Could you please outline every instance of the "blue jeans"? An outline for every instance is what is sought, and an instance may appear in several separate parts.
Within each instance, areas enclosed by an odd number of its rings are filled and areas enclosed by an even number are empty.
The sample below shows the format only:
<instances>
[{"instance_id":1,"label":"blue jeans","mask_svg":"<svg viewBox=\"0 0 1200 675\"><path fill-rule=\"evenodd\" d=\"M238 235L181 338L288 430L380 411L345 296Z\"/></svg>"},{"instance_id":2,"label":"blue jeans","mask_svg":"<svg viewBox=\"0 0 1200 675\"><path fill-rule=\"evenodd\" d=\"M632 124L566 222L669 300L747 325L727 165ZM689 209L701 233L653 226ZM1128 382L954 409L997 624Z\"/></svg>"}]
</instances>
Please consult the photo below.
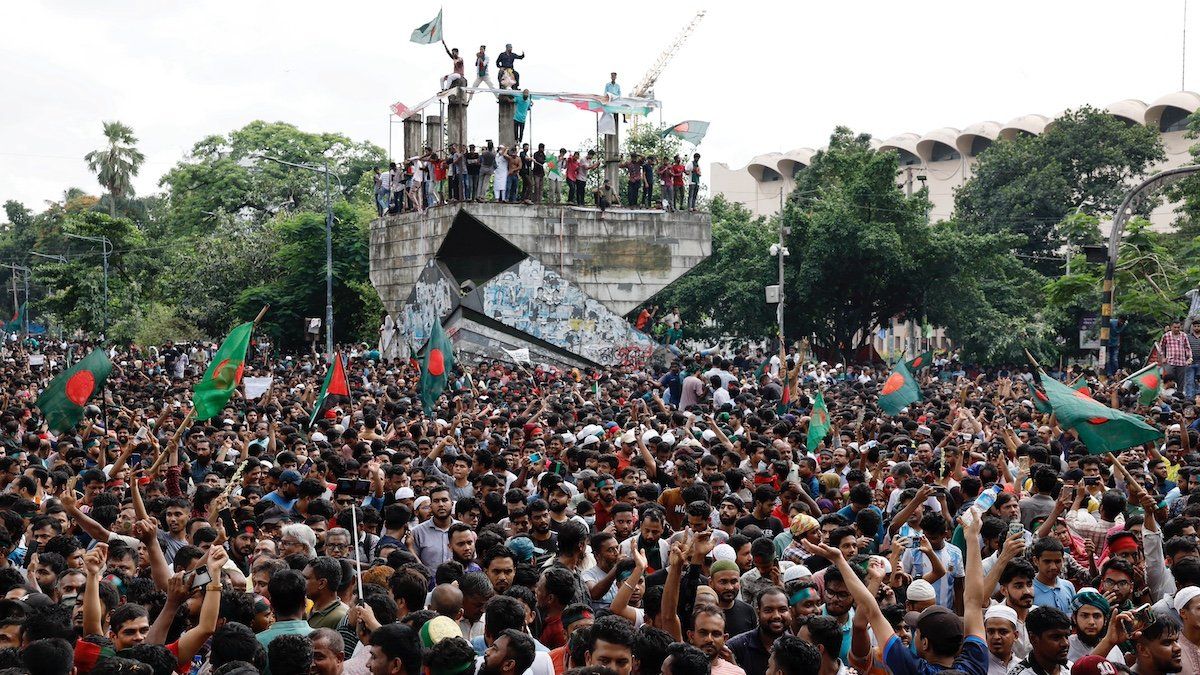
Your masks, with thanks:
<instances>
[{"instance_id":1,"label":"blue jeans","mask_svg":"<svg viewBox=\"0 0 1200 675\"><path fill-rule=\"evenodd\" d=\"M462 176L463 186L462 200L468 201L475 198L474 185L476 176L469 174L465 174Z\"/></svg>"},{"instance_id":2,"label":"blue jeans","mask_svg":"<svg viewBox=\"0 0 1200 675\"><path fill-rule=\"evenodd\" d=\"M1185 392L1185 396L1189 402L1193 400L1197 391L1197 380L1200 375L1200 363L1193 363L1187 367L1186 383Z\"/></svg>"},{"instance_id":3,"label":"blue jeans","mask_svg":"<svg viewBox=\"0 0 1200 675\"><path fill-rule=\"evenodd\" d=\"M380 216L387 212L390 198L390 192L388 188L381 187L376 189L375 198L378 214Z\"/></svg>"},{"instance_id":4,"label":"blue jeans","mask_svg":"<svg viewBox=\"0 0 1200 675\"><path fill-rule=\"evenodd\" d=\"M508 175L506 183L506 195L507 201L512 202L518 201L518 196L517 192L518 188L518 174L513 173Z\"/></svg>"}]
</instances>

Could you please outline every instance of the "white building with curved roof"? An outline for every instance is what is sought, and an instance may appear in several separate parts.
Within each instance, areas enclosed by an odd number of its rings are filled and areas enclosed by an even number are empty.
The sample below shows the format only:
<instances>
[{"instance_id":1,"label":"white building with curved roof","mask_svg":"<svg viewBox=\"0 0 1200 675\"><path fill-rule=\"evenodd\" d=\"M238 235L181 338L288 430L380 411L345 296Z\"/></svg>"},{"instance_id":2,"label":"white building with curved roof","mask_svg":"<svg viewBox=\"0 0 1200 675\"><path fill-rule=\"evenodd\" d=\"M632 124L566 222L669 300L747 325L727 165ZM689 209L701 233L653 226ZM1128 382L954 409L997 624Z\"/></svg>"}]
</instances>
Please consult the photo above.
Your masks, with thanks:
<instances>
[{"instance_id":1,"label":"white building with curved roof","mask_svg":"<svg viewBox=\"0 0 1200 675\"><path fill-rule=\"evenodd\" d=\"M962 128L942 127L923 134L904 133L873 143L881 150L895 151L899 156L901 171L897 183L904 187L911 182L914 190L926 185L933 205L931 216L934 220L948 219L953 213L954 191L970 177L977 156L997 140L1042 134L1055 118L1037 114L1027 114L1005 122L981 121ZM732 169L720 162L711 164L711 193L724 195L728 200L744 204L756 215L773 215L778 211L781 194L787 195L795 187L795 176L808 165L818 150L800 148L784 152L772 152L756 156L744 168ZM1135 99L1124 99L1099 108L1130 124L1148 124L1160 129L1167 159L1156 170L1184 165L1191 162L1189 148L1194 142L1186 137L1187 118L1200 108L1200 93L1179 90L1163 96L1149 104ZM1152 213L1151 219L1157 228L1168 228L1174 219L1173 204L1162 204Z\"/></svg>"}]
</instances>

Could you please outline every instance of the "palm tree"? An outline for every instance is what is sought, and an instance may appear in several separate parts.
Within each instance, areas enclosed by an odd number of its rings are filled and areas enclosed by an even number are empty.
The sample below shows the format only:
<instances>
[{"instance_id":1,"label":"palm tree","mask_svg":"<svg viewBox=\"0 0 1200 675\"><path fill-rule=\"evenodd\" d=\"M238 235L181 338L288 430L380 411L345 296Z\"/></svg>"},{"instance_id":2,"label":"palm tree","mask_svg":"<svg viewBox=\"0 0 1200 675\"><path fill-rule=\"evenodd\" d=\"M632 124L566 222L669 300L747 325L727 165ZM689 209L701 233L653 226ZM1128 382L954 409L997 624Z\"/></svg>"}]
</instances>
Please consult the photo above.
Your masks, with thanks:
<instances>
[{"instance_id":1,"label":"palm tree","mask_svg":"<svg viewBox=\"0 0 1200 675\"><path fill-rule=\"evenodd\" d=\"M115 217L116 201L119 196L132 196L134 192L131 181L132 177L137 175L145 157L135 146L137 140L131 128L120 122L104 122L104 134L108 142L107 147L90 152L84 156L90 170L97 174L98 182L109 192L110 198L109 210L111 216Z\"/></svg>"}]
</instances>

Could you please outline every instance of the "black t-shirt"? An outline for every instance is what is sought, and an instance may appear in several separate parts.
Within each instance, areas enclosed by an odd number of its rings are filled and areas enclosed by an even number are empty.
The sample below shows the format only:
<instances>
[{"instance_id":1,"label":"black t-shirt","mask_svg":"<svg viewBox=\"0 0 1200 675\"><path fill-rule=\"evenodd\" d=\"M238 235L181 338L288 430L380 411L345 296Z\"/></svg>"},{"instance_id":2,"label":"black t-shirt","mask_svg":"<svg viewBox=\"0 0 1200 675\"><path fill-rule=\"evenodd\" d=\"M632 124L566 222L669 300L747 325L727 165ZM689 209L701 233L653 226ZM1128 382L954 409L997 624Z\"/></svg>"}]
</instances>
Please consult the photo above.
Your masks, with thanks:
<instances>
[{"instance_id":1,"label":"black t-shirt","mask_svg":"<svg viewBox=\"0 0 1200 675\"><path fill-rule=\"evenodd\" d=\"M467 171L468 175L478 175L480 171L480 154L477 152L468 152L465 156L467 163Z\"/></svg>"},{"instance_id":2,"label":"black t-shirt","mask_svg":"<svg viewBox=\"0 0 1200 675\"><path fill-rule=\"evenodd\" d=\"M557 555L559 546L558 548L557 534L551 529L548 540L541 540L534 538L532 533L529 535L535 547L543 549L548 553Z\"/></svg>"},{"instance_id":3,"label":"black t-shirt","mask_svg":"<svg viewBox=\"0 0 1200 675\"><path fill-rule=\"evenodd\" d=\"M752 514L744 517L737 520L736 525L739 529L744 528L749 525L757 526L762 531L764 536L770 538L782 532L784 527L781 521L772 515L764 519L759 519ZM734 635L731 631L729 634Z\"/></svg>"},{"instance_id":4,"label":"black t-shirt","mask_svg":"<svg viewBox=\"0 0 1200 675\"><path fill-rule=\"evenodd\" d=\"M736 600L731 608L724 611L726 624L725 627L727 635L736 635L748 631L754 630L757 626L757 618L756 613L751 605L740 600Z\"/></svg>"},{"instance_id":5,"label":"black t-shirt","mask_svg":"<svg viewBox=\"0 0 1200 675\"><path fill-rule=\"evenodd\" d=\"M545 176L545 171L544 164L546 160L546 156L545 152L539 150L534 152L533 155L534 162L532 170L534 176Z\"/></svg>"}]
</instances>

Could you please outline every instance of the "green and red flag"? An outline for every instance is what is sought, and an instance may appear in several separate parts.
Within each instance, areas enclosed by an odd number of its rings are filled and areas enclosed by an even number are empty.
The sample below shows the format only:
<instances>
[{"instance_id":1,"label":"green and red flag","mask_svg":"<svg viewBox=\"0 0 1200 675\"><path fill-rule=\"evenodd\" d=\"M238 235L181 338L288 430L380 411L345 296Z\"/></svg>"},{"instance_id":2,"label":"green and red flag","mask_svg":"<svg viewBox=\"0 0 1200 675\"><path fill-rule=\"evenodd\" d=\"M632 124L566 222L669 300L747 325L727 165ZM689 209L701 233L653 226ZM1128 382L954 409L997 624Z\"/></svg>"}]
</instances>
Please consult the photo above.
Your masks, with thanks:
<instances>
[{"instance_id":1,"label":"green and red flag","mask_svg":"<svg viewBox=\"0 0 1200 675\"><path fill-rule=\"evenodd\" d=\"M806 445L809 452L815 452L820 443L829 433L831 429L827 408L823 397L823 393L818 389L815 394L813 407L809 422Z\"/></svg>"},{"instance_id":2,"label":"green and red flag","mask_svg":"<svg viewBox=\"0 0 1200 675\"><path fill-rule=\"evenodd\" d=\"M1139 393L1138 400L1141 405L1150 405L1158 398L1162 388L1162 375L1160 366L1154 362L1125 379L1130 380L1138 387Z\"/></svg>"},{"instance_id":3,"label":"green and red flag","mask_svg":"<svg viewBox=\"0 0 1200 675\"><path fill-rule=\"evenodd\" d=\"M927 350L906 363L906 366L910 372L915 372L932 364L933 360L933 350Z\"/></svg>"},{"instance_id":4,"label":"green and red flag","mask_svg":"<svg viewBox=\"0 0 1200 675\"><path fill-rule=\"evenodd\" d=\"M889 415L895 416L908 405L921 399L920 388L903 361L896 363L892 371L884 382L879 395L879 407Z\"/></svg>"},{"instance_id":5,"label":"green and red flag","mask_svg":"<svg viewBox=\"0 0 1200 675\"><path fill-rule=\"evenodd\" d=\"M220 413L242 380L245 366L245 358L254 326L254 322L246 322L234 328L222 343L201 380L195 385L193 401L196 419L202 421L207 420Z\"/></svg>"},{"instance_id":6,"label":"green and red flag","mask_svg":"<svg viewBox=\"0 0 1200 675\"><path fill-rule=\"evenodd\" d=\"M1090 454L1099 454L1115 452L1161 438L1163 432L1147 424L1141 417L1110 408L1093 399L1082 391L1075 390L1047 376L1041 375L1040 380L1060 425L1066 428L1074 429Z\"/></svg>"},{"instance_id":7,"label":"green and red flag","mask_svg":"<svg viewBox=\"0 0 1200 675\"><path fill-rule=\"evenodd\" d=\"M777 414L781 416L785 414L791 402L791 375L785 372L783 380L783 387L780 401L776 410ZM783 368L786 372L786 363Z\"/></svg>"},{"instance_id":8,"label":"green and red flag","mask_svg":"<svg viewBox=\"0 0 1200 675\"><path fill-rule=\"evenodd\" d=\"M449 379L449 374L454 366L453 344L443 330L439 319L435 317L430 337L423 355L421 366L421 398L424 411L427 416L432 415L434 404L442 393Z\"/></svg>"},{"instance_id":9,"label":"green and red flag","mask_svg":"<svg viewBox=\"0 0 1200 675\"><path fill-rule=\"evenodd\" d=\"M50 428L59 432L66 432L73 428L81 418L88 400L94 394L102 389L113 366L102 349L96 349L52 380L39 397L36 404L43 414Z\"/></svg>"},{"instance_id":10,"label":"green and red flag","mask_svg":"<svg viewBox=\"0 0 1200 675\"><path fill-rule=\"evenodd\" d=\"M333 362L327 370L326 375L319 394L310 421L310 427L325 409L327 404L346 402L350 402L350 388L343 359L340 353L335 352Z\"/></svg>"},{"instance_id":11,"label":"green and red flag","mask_svg":"<svg viewBox=\"0 0 1200 675\"><path fill-rule=\"evenodd\" d=\"M1030 383L1031 396L1033 404L1038 411L1044 414L1049 414L1053 412L1049 399L1044 391L1035 380ZM1085 395L1090 397L1092 393L1090 387L1085 378L1081 376L1074 383L1070 385L1070 388Z\"/></svg>"}]
</instances>

